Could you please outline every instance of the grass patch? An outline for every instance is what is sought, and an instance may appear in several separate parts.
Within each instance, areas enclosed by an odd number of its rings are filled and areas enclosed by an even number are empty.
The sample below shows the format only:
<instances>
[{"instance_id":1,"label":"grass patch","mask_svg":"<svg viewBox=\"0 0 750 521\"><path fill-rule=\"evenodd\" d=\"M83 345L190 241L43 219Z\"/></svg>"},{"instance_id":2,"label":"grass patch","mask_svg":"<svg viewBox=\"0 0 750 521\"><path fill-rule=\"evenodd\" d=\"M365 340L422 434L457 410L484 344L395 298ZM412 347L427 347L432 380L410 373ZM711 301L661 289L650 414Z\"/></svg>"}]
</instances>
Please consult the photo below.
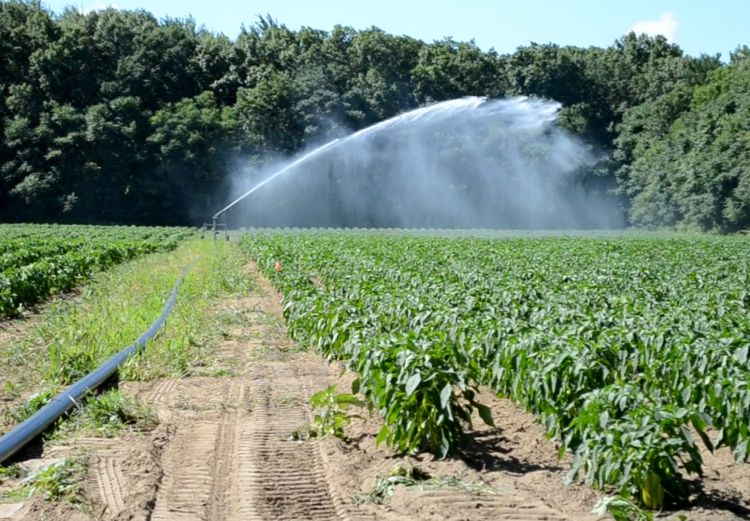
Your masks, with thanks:
<instances>
[{"instance_id":1,"label":"grass patch","mask_svg":"<svg viewBox=\"0 0 750 521\"><path fill-rule=\"evenodd\" d=\"M114 271L89 289L82 302L74 308L52 316L44 336L49 347L50 363L46 376L49 380L67 384L80 378L118 350L134 341L159 315L182 268L190 264L190 270L179 292L177 303L163 328L147 347L128 361L120 371L121 377L133 380L146 380L160 377L189 375L206 366L207 349L211 340L217 338L219 331L212 308L215 299L243 289L242 258L232 243L193 240L186 242L174 252L149 256Z\"/></svg>"},{"instance_id":2,"label":"grass patch","mask_svg":"<svg viewBox=\"0 0 750 521\"><path fill-rule=\"evenodd\" d=\"M141 335L159 315L183 267L190 265L190 270L178 294L177 302L163 328L147 346L120 368L120 378L130 380L148 380L163 377L179 377L188 375L223 374L228 369L216 366L211 353L221 338L222 310L217 301L246 291L250 284L244 268L246 261L235 243L194 239L183 241L175 251L148 255L96 275L92 282L80 288L78 297L59 301L51 305L46 314L24 338L3 350L6 361L14 367L19 381L34 382L33 387L58 390L84 376ZM54 394L46 390L19 407L5 411L0 420L0 433L37 410ZM0 393L19 393L11 382L3 386ZM23 353L43 353L47 356L24 358Z\"/></svg>"},{"instance_id":3,"label":"grass patch","mask_svg":"<svg viewBox=\"0 0 750 521\"><path fill-rule=\"evenodd\" d=\"M25 402L17 408L6 408L3 412L3 423L11 424L16 423L20 423L24 421L35 413L50 401L55 395L56 391L51 388L47 388L33 395Z\"/></svg>"},{"instance_id":4,"label":"grass patch","mask_svg":"<svg viewBox=\"0 0 750 521\"><path fill-rule=\"evenodd\" d=\"M126 430L148 431L158 426L158 419L153 408L146 404L139 403L123 394L119 389L111 389L97 395L90 395L82 406L76 409L55 433L55 437L64 437L74 432L81 432L100 437L113 437Z\"/></svg>"},{"instance_id":5,"label":"grass patch","mask_svg":"<svg viewBox=\"0 0 750 521\"><path fill-rule=\"evenodd\" d=\"M35 495L41 495L46 499L52 501L63 501L71 503L79 503L81 499L81 485L86 473L86 463L83 458L71 457L38 470L22 480L19 487L3 494L0 498L18 500L27 499Z\"/></svg>"},{"instance_id":6,"label":"grass patch","mask_svg":"<svg viewBox=\"0 0 750 521\"><path fill-rule=\"evenodd\" d=\"M153 408L146 404L139 403L123 394L120 389L108 389L102 393L86 395L82 404L78 405L69 413L56 421L45 434L46 439L62 439L74 433L80 432L99 437L113 437L125 430L146 431L151 430L158 425L158 418ZM7 424L16 424L23 421L49 402L55 393L49 390L37 394L17 409L6 409L3 420Z\"/></svg>"}]
</instances>

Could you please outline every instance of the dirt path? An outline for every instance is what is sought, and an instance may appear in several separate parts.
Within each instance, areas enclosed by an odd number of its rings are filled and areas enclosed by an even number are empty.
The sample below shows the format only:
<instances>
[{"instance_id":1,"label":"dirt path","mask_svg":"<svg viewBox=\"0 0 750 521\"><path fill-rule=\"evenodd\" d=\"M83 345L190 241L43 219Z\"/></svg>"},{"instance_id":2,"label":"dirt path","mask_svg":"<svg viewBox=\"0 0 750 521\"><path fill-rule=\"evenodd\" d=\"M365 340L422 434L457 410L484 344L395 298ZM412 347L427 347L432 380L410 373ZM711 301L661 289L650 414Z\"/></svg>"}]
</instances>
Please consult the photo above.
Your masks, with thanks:
<instances>
[{"instance_id":1,"label":"dirt path","mask_svg":"<svg viewBox=\"0 0 750 521\"><path fill-rule=\"evenodd\" d=\"M272 302L258 294L227 303L241 320L228 333L222 354L231 365L234 375L220 378L194 378L160 381L147 385L130 383L124 387L139 399L155 404L161 423L152 440L149 461L127 470L122 467L138 449L126 449L118 456L98 456L91 467L98 498L94 498L108 519L196 520L249 519L315 519L326 520L343 519L341 505L330 492L317 444L290 441L290 433L310 423L308 386L328 382L331 367L312 355L293 351ZM140 501L133 494L132 483L152 482L147 491L139 491Z\"/></svg>"},{"instance_id":2,"label":"dirt path","mask_svg":"<svg viewBox=\"0 0 750 521\"><path fill-rule=\"evenodd\" d=\"M328 489L317 447L313 444L301 444L288 440L292 431L310 422L303 382L306 377L324 378L328 375L306 374L300 363L301 356L290 356L278 350L271 359L254 363L253 368L241 377L226 379L218 386L207 381L191 383L186 390L181 382L173 388L177 391L190 391L186 395L206 399L203 404L175 401L168 412L169 420L175 427L161 460L162 474L150 519L157 520L202 519L338 519L334 502ZM112 510L118 506L112 501Z\"/></svg>"},{"instance_id":3,"label":"dirt path","mask_svg":"<svg viewBox=\"0 0 750 521\"><path fill-rule=\"evenodd\" d=\"M317 444L291 441L291 432L310 424L309 389L326 384L331 376L331 368L319 358L293 349L281 321L278 298L266 283L250 296L225 303L238 322L227 333L221 354L234 374L226 377L164 380L148 384L125 384L125 389L139 399L155 404L161 423L151 441L150 458L126 470L125 463L143 452L143 447L122 450L119 455L95 456L89 490L95 489L94 499L107 519L206 520L238 519L321 520L347 519L345 508L330 490ZM132 484L139 482L141 490L134 490Z\"/></svg>"},{"instance_id":4,"label":"dirt path","mask_svg":"<svg viewBox=\"0 0 750 521\"><path fill-rule=\"evenodd\" d=\"M480 400L491 408L498 428L481 427L477 418L470 445L463 457L440 461L427 454L406 457L395 455L373 442L380 427L378 418L359 418L347 426L348 442L335 439L293 441L292 432L310 425L313 416L308 403L311 394L333 383L345 391L353 378L314 354L299 351L288 338L282 321L280 299L267 281L251 270L258 286L246 297L222 302L232 319L219 353L226 376L162 380L148 383L123 383L125 392L155 406L160 420L159 428L148 434L132 433L117 439L85 438L46 448L40 462L49 462L84 448L88 463L88 476L83 487L83 504L73 507L36 500L24 504L0 505L0 520L179 520L436 520L534 520L565 521L597 519L590 511L600 495L587 487L562 485L568 464L557 461L555 444L547 439L537 421L511 403L484 392ZM390 475L396 466L417 468L444 484L436 486L397 487L380 505L369 496L379 478ZM740 519L725 511L691 511L689 519Z\"/></svg>"}]
</instances>

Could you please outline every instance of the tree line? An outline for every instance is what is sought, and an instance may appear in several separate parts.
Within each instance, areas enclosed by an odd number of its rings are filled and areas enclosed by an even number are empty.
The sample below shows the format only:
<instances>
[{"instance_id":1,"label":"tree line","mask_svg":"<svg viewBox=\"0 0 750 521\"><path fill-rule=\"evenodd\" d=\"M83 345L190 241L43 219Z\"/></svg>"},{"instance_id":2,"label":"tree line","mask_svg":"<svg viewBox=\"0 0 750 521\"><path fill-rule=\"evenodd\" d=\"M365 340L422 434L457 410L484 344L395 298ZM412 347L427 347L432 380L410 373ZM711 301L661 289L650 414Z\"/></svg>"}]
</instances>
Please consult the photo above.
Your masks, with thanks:
<instances>
[{"instance_id":1,"label":"tree line","mask_svg":"<svg viewBox=\"0 0 750 521\"><path fill-rule=\"evenodd\" d=\"M619 194L631 225L731 232L750 228L750 48L739 47L724 64L718 56L690 56L663 38L628 33L606 48L531 43L510 54L482 51L472 42L459 42L449 38L429 43L373 28L362 31L338 25L329 31L306 28L294 31L266 16L243 28L236 40L201 28L191 19L157 19L147 11L103 10L84 14L71 8L56 16L35 0L0 1L0 220L149 224L196 224L221 206L227 195L227 176L239 160L256 163L286 155L428 103L469 95L496 97L530 95L562 102L559 124L591 145L601 158L582 181Z\"/></svg>"}]
</instances>

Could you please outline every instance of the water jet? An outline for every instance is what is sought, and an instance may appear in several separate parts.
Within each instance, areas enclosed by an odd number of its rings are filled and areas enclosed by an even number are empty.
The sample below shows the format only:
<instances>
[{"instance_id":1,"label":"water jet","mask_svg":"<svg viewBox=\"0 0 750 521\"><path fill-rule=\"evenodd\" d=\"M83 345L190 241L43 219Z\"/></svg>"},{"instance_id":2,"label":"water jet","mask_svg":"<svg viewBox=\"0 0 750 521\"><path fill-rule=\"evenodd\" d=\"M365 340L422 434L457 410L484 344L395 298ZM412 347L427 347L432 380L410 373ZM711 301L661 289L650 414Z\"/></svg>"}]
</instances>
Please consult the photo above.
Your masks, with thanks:
<instances>
[{"instance_id":1,"label":"water jet","mask_svg":"<svg viewBox=\"0 0 750 521\"><path fill-rule=\"evenodd\" d=\"M561 105L556 102L524 97L504 99L466 97L441 102L408 111L303 153L288 163L253 172L260 180L237 188L239 195L212 217L216 220L248 197L266 188L251 207L243 207L245 217L234 219L243 225L253 220L267 226L342 227L551 228L608 228L621 226L622 218L612 197L603 192L591 193L580 180L596 161L590 148L554 125ZM241 176L237 176L238 184L247 183Z\"/></svg>"}]
</instances>

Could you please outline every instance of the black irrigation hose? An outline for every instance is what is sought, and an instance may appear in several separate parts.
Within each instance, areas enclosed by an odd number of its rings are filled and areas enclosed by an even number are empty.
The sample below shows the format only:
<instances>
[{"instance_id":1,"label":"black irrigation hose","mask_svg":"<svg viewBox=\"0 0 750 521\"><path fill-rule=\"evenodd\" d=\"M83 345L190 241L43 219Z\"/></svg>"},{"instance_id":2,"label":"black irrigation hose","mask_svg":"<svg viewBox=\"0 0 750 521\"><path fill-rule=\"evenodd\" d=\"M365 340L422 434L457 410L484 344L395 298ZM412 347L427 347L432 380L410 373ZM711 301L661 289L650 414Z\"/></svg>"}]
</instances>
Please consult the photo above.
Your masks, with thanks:
<instances>
[{"instance_id":1,"label":"black irrigation hose","mask_svg":"<svg viewBox=\"0 0 750 521\"><path fill-rule=\"evenodd\" d=\"M144 347L147 342L152 339L162 326L170 313L176 301L178 290L187 274L189 268L185 267L182 271L161 314L143 334L133 343L123 349L92 372L60 393L47 404L30 417L0 438L0 463L6 460L43 431L53 422L81 400L86 393L96 388L109 378L125 360Z\"/></svg>"}]
</instances>

